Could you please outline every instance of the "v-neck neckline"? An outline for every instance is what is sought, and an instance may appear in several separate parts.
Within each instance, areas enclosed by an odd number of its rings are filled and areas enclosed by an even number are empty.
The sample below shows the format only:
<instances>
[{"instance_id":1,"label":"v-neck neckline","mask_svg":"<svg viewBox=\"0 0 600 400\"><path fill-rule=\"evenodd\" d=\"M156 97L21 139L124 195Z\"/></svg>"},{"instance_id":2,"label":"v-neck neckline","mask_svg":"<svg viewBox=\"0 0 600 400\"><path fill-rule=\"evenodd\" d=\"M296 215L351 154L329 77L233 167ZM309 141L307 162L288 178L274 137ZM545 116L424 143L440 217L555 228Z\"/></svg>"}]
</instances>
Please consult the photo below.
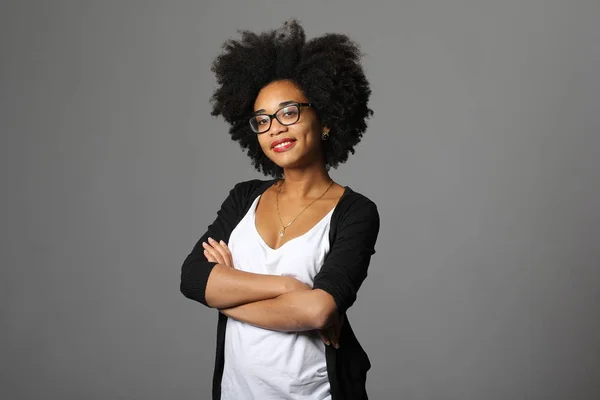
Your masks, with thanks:
<instances>
[{"instance_id":1,"label":"v-neck neckline","mask_svg":"<svg viewBox=\"0 0 600 400\"><path fill-rule=\"evenodd\" d=\"M257 236L259 240L265 247L271 251L278 251L287 245L288 243L293 242L306 236L312 232L320 225L329 218L330 219L333 213L336 209L340 201L346 193L346 187L344 187L344 192L336 204L331 210L306 232L300 235L288 240L280 246L276 248L271 247L264 239L258 230L256 223L256 212L259 201L262 195L257 196L252 207L252 223L253 229Z\"/></svg>"}]
</instances>

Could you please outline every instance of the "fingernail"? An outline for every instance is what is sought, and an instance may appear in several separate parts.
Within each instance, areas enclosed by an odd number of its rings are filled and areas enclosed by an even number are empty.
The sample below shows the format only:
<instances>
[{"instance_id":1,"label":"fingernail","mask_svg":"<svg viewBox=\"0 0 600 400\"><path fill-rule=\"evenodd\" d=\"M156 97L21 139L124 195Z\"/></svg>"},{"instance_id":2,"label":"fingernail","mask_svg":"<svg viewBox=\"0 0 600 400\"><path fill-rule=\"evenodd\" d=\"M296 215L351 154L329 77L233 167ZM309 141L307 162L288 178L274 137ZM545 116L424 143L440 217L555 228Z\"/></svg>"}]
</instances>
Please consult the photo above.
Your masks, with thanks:
<instances>
[{"instance_id":1,"label":"fingernail","mask_svg":"<svg viewBox=\"0 0 600 400\"><path fill-rule=\"evenodd\" d=\"M227 244L222 240L221 239L220 244L225 246Z\"/></svg>"},{"instance_id":2,"label":"fingernail","mask_svg":"<svg viewBox=\"0 0 600 400\"><path fill-rule=\"evenodd\" d=\"M207 243L206 242L202 242L202 246L207 246Z\"/></svg>"},{"instance_id":3,"label":"fingernail","mask_svg":"<svg viewBox=\"0 0 600 400\"><path fill-rule=\"evenodd\" d=\"M214 238L213 240L210 236L208 239L209 243L210 241L214 241Z\"/></svg>"}]
</instances>

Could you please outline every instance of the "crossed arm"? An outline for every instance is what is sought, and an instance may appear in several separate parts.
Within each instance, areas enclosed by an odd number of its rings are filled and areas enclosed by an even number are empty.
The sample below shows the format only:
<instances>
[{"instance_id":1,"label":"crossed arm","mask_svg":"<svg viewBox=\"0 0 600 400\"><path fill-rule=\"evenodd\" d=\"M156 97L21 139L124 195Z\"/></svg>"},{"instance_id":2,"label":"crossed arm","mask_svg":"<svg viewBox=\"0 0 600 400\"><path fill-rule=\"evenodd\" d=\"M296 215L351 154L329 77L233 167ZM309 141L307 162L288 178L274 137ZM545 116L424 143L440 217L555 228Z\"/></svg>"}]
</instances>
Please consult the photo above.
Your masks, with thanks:
<instances>
[{"instance_id":1,"label":"crossed arm","mask_svg":"<svg viewBox=\"0 0 600 400\"><path fill-rule=\"evenodd\" d=\"M224 242L217 242L208 238L226 239L236 225L239 216L245 208L247 199L256 188L256 181L237 184L222 205L215 220L196 244L182 265L180 289L184 296L216 309L229 317L266 329L282 331L297 331L318 330L328 345L331 336L334 346L343 322L343 315L356 299L356 294L366 276L371 255L375 252L374 248L379 229L379 215L375 204L363 196L350 194L341 210L342 214L335 238L324 265L316 276L313 290L292 277L248 273L234 268L229 250Z\"/></svg>"},{"instance_id":2,"label":"crossed arm","mask_svg":"<svg viewBox=\"0 0 600 400\"><path fill-rule=\"evenodd\" d=\"M319 289L313 290L294 278L255 274L239 271L234 268L230 251L224 242L218 242L209 238L207 243L203 243L204 254L208 261L217 263L208 279L206 291L206 301L209 306L216 308L229 317L266 329L288 332L319 330L323 341L328 345L331 341L337 348L337 340L343 319L338 315L335 301L329 293Z\"/></svg>"}]
</instances>

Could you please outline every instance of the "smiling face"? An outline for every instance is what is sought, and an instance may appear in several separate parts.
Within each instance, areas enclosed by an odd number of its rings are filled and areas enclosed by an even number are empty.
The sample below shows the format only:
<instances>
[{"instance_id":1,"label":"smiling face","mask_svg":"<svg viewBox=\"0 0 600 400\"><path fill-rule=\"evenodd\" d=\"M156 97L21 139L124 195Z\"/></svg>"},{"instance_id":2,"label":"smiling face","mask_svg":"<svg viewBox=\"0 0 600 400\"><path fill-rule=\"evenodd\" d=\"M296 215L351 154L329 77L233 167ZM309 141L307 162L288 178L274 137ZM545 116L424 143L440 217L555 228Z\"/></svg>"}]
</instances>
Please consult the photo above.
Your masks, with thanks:
<instances>
[{"instance_id":1,"label":"smiling face","mask_svg":"<svg viewBox=\"0 0 600 400\"><path fill-rule=\"evenodd\" d=\"M316 163L324 164L321 139L322 127L313 108L309 106L301 106L299 110L299 118L297 122L287 126L282 124L276 118L272 118L271 127L265 132L257 135L260 146L269 159L282 168L300 168L312 166ZM254 106L255 114L267 114L271 115L277 113L279 119L285 123L292 122L296 119L295 108L285 109L292 103L308 103L308 100L297 86L292 81L275 81L262 88L257 97ZM258 124L265 123L261 116L258 120Z\"/></svg>"}]
</instances>

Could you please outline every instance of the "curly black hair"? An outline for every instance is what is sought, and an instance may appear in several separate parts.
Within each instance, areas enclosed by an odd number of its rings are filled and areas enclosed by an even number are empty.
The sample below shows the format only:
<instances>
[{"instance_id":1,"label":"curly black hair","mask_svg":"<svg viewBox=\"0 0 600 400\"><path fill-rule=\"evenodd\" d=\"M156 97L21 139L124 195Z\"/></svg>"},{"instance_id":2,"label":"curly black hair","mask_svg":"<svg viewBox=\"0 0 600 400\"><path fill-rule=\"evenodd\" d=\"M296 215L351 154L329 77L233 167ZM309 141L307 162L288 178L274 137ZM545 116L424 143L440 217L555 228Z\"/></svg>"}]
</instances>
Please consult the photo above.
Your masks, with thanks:
<instances>
[{"instance_id":1,"label":"curly black hair","mask_svg":"<svg viewBox=\"0 0 600 400\"><path fill-rule=\"evenodd\" d=\"M354 153L354 148L360 141L367 127L366 121L374 112L367 106L371 91L360 62L361 55L358 45L345 35L331 33L306 41L305 31L296 20L288 20L281 28L257 34L249 31L240 31L241 40L227 40L222 46L223 52L213 61L212 70L216 76L218 86L211 99L213 116L222 116L231 126L229 132L233 140L238 141L250 157L255 168L267 176L282 177L283 170L269 159L263 152L248 122L253 114L254 102L260 90L269 83L282 80L289 80L295 83L313 105L322 124L330 129L329 139L323 142L326 168L335 167L347 161L349 153Z\"/></svg>"}]
</instances>

